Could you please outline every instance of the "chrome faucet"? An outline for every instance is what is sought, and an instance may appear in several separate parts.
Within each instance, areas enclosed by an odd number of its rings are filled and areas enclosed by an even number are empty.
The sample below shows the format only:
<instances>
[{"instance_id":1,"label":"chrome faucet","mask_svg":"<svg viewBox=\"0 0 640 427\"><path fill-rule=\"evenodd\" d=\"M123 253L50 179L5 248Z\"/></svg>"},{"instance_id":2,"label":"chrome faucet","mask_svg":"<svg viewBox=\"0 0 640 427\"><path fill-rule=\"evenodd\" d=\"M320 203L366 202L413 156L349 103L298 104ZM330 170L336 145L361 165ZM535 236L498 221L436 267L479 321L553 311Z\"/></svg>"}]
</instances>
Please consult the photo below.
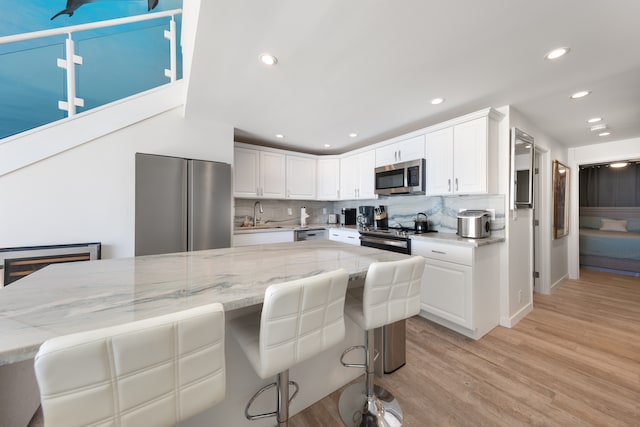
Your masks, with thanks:
<instances>
[{"instance_id":1,"label":"chrome faucet","mask_svg":"<svg viewBox=\"0 0 640 427\"><path fill-rule=\"evenodd\" d=\"M260 213L263 213L263 207L260 201L256 201L254 204L253 227L254 225L254 228L257 224L257 218L256 207L259 206Z\"/></svg>"}]
</instances>

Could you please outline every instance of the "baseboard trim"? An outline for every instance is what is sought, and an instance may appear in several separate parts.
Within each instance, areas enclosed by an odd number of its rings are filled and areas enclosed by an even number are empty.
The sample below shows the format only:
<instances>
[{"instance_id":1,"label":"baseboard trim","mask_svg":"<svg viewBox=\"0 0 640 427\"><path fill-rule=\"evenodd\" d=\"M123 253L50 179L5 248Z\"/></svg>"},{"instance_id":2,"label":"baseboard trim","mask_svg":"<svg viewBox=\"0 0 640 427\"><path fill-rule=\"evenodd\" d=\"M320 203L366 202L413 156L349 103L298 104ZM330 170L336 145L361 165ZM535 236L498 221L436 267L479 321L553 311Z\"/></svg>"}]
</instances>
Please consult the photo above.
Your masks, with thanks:
<instances>
[{"instance_id":1,"label":"baseboard trim","mask_svg":"<svg viewBox=\"0 0 640 427\"><path fill-rule=\"evenodd\" d=\"M509 317L501 317L500 325L508 328L512 328L514 326L527 315L533 310L533 304L530 302L524 306L513 315Z\"/></svg>"}]
</instances>

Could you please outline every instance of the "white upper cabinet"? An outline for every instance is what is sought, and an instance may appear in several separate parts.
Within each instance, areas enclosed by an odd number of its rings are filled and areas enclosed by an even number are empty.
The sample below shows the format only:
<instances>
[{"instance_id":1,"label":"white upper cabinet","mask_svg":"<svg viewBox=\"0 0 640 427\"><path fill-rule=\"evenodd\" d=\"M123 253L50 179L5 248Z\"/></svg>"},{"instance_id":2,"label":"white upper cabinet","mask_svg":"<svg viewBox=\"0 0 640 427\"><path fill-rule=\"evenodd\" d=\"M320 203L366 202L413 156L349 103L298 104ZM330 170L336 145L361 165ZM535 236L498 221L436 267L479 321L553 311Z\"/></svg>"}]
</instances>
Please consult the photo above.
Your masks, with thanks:
<instances>
[{"instance_id":1,"label":"white upper cabinet","mask_svg":"<svg viewBox=\"0 0 640 427\"><path fill-rule=\"evenodd\" d=\"M260 152L257 150L235 147L234 152L234 197L257 197L259 192L260 182L259 174L260 168Z\"/></svg>"},{"instance_id":2,"label":"white upper cabinet","mask_svg":"<svg viewBox=\"0 0 640 427\"><path fill-rule=\"evenodd\" d=\"M316 168L317 162L315 158L290 155L286 154L286 197L290 199L300 199L307 200L316 198Z\"/></svg>"},{"instance_id":3,"label":"white upper cabinet","mask_svg":"<svg viewBox=\"0 0 640 427\"><path fill-rule=\"evenodd\" d=\"M285 157L283 154L264 151L260 151L260 186L261 192L260 196L266 198L285 198Z\"/></svg>"},{"instance_id":4,"label":"white upper cabinet","mask_svg":"<svg viewBox=\"0 0 640 427\"><path fill-rule=\"evenodd\" d=\"M426 194L431 195L452 194L453 164L453 127L448 127L426 135Z\"/></svg>"},{"instance_id":5,"label":"white upper cabinet","mask_svg":"<svg viewBox=\"0 0 640 427\"><path fill-rule=\"evenodd\" d=\"M488 115L480 117L434 131L426 135L426 195L467 194L473 194L497 192L497 123Z\"/></svg>"},{"instance_id":6,"label":"white upper cabinet","mask_svg":"<svg viewBox=\"0 0 640 427\"><path fill-rule=\"evenodd\" d=\"M251 149L240 147L234 147L234 197L249 198L285 198L285 155L278 153Z\"/></svg>"},{"instance_id":7,"label":"white upper cabinet","mask_svg":"<svg viewBox=\"0 0 640 427\"><path fill-rule=\"evenodd\" d=\"M376 149L376 159L375 163L376 167L402 162L424 158L425 156L425 135L420 135L397 142L386 145Z\"/></svg>"},{"instance_id":8,"label":"white upper cabinet","mask_svg":"<svg viewBox=\"0 0 640 427\"><path fill-rule=\"evenodd\" d=\"M375 191L375 150L371 150L359 154L358 156L359 162L358 197L362 199L370 199L377 198Z\"/></svg>"},{"instance_id":9,"label":"white upper cabinet","mask_svg":"<svg viewBox=\"0 0 640 427\"><path fill-rule=\"evenodd\" d=\"M477 193L488 193L488 177L487 173L488 161L488 150L487 117L474 120L454 126L454 162L455 192L464 194Z\"/></svg>"},{"instance_id":10,"label":"white upper cabinet","mask_svg":"<svg viewBox=\"0 0 640 427\"><path fill-rule=\"evenodd\" d=\"M259 147L236 142L234 166L234 196L241 198L257 198L315 200L336 200L375 199L375 167L426 158L426 196L465 194L497 193L498 187L497 149L498 121L502 114L489 108L377 144L366 151L362 149L338 156L320 156Z\"/></svg>"},{"instance_id":11,"label":"white upper cabinet","mask_svg":"<svg viewBox=\"0 0 640 427\"><path fill-rule=\"evenodd\" d=\"M375 166L375 150L370 150L342 158L340 161L340 199L372 199L377 197L375 194L375 178L374 174Z\"/></svg>"},{"instance_id":12,"label":"white upper cabinet","mask_svg":"<svg viewBox=\"0 0 640 427\"><path fill-rule=\"evenodd\" d=\"M317 168L317 199L322 200L340 200L340 159L336 158L329 158L327 159L318 159Z\"/></svg>"}]
</instances>

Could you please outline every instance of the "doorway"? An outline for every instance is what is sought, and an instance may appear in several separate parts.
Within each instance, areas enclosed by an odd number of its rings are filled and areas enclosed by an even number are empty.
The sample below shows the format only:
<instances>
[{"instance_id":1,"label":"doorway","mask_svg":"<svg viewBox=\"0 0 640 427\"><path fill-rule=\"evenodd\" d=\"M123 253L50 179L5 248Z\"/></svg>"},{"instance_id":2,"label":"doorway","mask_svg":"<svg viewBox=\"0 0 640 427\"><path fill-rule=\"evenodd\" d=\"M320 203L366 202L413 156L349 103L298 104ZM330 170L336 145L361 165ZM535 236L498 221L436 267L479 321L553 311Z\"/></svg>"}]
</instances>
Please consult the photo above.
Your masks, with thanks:
<instances>
[{"instance_id":1,"label":"doorway","mask_svg":"<svg viewBox=\"0 0 640 427\"><path fill-rule=\"evenodd\" d=\"M550 226L551 216L550 207L551 189L550 163L549 152L535 145L534 158L533 191L534 195L534 204L532 218L532 247L533 260L532 264L533 268L533 292L544 294L550 294L550 259L551 231Z\"/></svg>"}]
</instances>

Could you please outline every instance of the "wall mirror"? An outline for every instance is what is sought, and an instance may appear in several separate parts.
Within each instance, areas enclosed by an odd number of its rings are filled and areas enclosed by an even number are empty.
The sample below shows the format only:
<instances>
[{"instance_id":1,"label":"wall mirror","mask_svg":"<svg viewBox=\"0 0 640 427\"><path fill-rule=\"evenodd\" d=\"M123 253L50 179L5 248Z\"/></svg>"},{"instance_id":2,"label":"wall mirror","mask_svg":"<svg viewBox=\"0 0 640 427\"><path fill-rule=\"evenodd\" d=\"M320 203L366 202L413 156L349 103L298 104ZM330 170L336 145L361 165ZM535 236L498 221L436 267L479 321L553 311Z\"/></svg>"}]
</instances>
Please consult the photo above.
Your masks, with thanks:
<instances>
[{"instance_id":1,"label":"wall mirror","mask_svg":"<svg viewBox=\"0 0 640 427\"><path fill-rule=\"evenodd\" d=\"M514 127L511 131L511 180L512 184L511 189L511 201L512 209L519 208L532 208L534 203L533 196L534 153L534 138L521 130Z\"/></svg>"},{"instance_id":2,"label":"wall mirror","mask_svg":"<svg viewBox=\"0 0 640 427\"><path fill-rule=\"evenodd\" d=\"M568 235L569 231L569 185L570 169L566 166L555 159L553 162L553 239L557 239Z\"/></svg>"}]
</instances>

